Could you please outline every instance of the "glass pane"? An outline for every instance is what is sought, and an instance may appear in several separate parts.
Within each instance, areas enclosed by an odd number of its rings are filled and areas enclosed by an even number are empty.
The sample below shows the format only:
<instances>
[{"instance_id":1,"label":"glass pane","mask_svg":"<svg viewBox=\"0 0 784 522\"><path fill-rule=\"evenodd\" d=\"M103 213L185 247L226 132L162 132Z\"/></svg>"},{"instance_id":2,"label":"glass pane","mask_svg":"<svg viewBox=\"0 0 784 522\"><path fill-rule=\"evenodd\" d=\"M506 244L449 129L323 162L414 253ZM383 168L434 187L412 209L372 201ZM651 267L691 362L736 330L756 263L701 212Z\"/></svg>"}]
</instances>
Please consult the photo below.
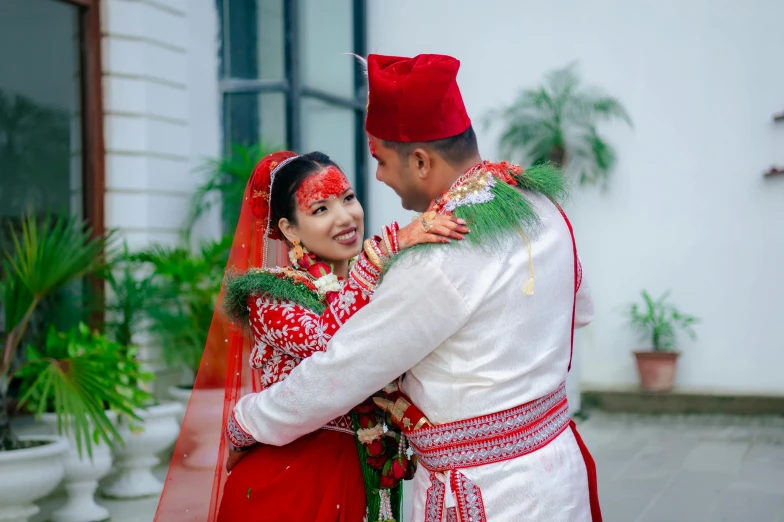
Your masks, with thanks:
<instances>
[{"instance_id":1,"label":"glass pane","mask_svg":"<svg viewBox=\"0 0 784 522\"><path fill-rule=\"evenodd\" d=\"M301 54L299 58L304 84L309 87L348 97L354 97L354 68L355 58L345 53L354 52L353 37L354 20L351 0L336 0L327 2L323 0L301 0L299 10L299 32L301 36L300 46Z\"/></svg>"},{"instance_id":2,"label":"glass pane","mask_svg":"<svg viewBox=\"0 0 784 522\"><path fill-rule=\"evenodd\" d=\"M8 231L7 220L16 220L25 212L69 212L82 215L82 179L78 9L72 5L48 0L27 0L23 2L0 2L0 222L0 229Z\"/></svg>"},{"instance_id":3,"label":"glass pane","mask_svg":"<svg viewBox=\"0 0 784 522\"><path fill-rule=\"evenodd\" d=\"M355 150L355 124L354 111L344 108L331 105L316 99L304 98L302 108L302 152L320 151L330 156L346 174L352 185L355 183L356 167Z\"/></svg>"},{"instance_id":4,"label":"glass pane","mask_svg":"<svg viewBox=\"0 0 784 522\"><path fill-rule=\"evenodd\" d=\"M249 145L263 143L266 148L284 148L286 141L286 125L285 94L276 92L270 93L227 93L224 97L224 122L225 142L227 147L234 143Z\"/></svg>"},{"instance_id":5,"label":"glass pane","mask_svg":"<svg viewBox=\"0 0 784 522\"><path fill-rule=\"evenodd\" d=\"M222 26L223 58L221 65L221 75L226 78L255 79L270 79L279 80L284 78L284 45L283 0L218 0Z\"/></svg>"},{"instance_id":6,"label":"glass pane","mask_svg":"<svg viewBox=\"0 0 784 522\"><path fill-rule=\"evenodd\" d=\"M0 1L0 250L6 251L11 228L19 230L22 215L30 213L40 216L62 214L82 215L82 145L80 100L81 94L79 53L80 39L78 19L79 9L69 4L47 0L27 0L23 1ZM81 280L59 293L44 300L33 314L25 342L37 343L50 323L62 329L70 326L83 315ZM0 302L0 318L5 315ZM0 320L0 331L7 327Z\"/></svg>"}]
</instances>

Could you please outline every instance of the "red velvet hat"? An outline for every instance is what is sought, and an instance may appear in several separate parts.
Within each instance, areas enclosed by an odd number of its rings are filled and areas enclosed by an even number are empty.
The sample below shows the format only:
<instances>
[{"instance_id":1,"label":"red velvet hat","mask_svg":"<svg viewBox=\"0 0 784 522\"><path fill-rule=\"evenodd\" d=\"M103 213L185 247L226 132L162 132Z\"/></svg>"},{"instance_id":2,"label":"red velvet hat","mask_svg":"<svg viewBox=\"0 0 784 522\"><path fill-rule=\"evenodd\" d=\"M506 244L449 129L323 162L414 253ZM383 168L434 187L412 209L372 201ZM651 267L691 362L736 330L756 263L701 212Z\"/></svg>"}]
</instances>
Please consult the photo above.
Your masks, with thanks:
<instances>
[{"instance_id":1,"label":"red velvet hat","mask_svg":"<svg viewBox=\"0 0 784 522\"><path fill-rule=\"evenodd\" d=\"M368 58L369 97L366 124L366 131L377 138L397 142L422 142L438 140L456 136L467 130L471 123L465 108L456 79L460 61L447 55L424 54L411 58L376 55L370 54Z\"/></svg>"}]
</instances>

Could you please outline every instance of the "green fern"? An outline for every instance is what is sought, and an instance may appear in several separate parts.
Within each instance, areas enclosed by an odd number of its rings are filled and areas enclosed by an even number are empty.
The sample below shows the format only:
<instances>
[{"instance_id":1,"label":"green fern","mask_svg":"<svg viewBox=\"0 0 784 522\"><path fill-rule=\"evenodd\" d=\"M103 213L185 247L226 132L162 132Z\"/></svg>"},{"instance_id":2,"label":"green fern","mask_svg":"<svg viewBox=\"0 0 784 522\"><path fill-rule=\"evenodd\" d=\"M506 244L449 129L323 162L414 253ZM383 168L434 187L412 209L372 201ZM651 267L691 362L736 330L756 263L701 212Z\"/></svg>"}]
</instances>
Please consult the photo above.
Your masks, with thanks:
<instances>
[{"instance_id":1,"label":"green fern","mask_svg":"<svg viewBox=\"0 0 784 522\"><path fill-rule=\"evenodd\" d=\"M7 415L7 387L10 382L12 365L18 359L17 352L25 336L31 318L41 302L87 275L97 272L105 266L107 256L111 250L113 233L96 237L82 220L69 216L45 217L41 220L31 214L23 217L19 231L11 228L9 246L2 265L2 303L5 314L5 336L3 340L3 354L0 369L0 449L13 449L20 446L11 430ZM69 407L72 402L66 401L61 407Z\"/></svg>"},{"instance_id":2,"label":"green fern","mask_svg":"<svg viewBox=\"0 0 784 522\"><path fill-rule=\"evenodd\" d=\"M20 406L26 406L38 415L45 412L54 412L57 416L59 433L66 435L73 434L80 457L84 450L91 459L93 444L101 440L114 448L123 443L114 421L105 412L110 410L141 421L134 410L144 407L152 397L138 387L137 383L150 380L152 375L142 372L136 359L136 351L132 348L109 341L101 334L91 331L83 323L64 334L51 327L42 349L29 344L26 351L27 362L15 375L22 380Z\"/></svg>"},{"instance_id":3,"label":"green fern","mask_svg":"<svg viewBox=\"0 0 784 522\"><path fill-rule=\"evenodd\" d=\"M226 236L219 241L204 241L196 253L185 247L172 247L154 246L143 252L132 255L130 259L138 264L136 272L150 274L145 278L128 284L140 292L143 306L142 315L150 320L150 330L160 341L165 348L163 352L164 362L171 367L182 363L195 374L198 369L215 309L231 244L231 237Z\"/></svg>"},{"instance_id":4,"label":"green fern","mask_svg":"<svg viewBox=\"0 0 784 522\"><path fill-rule=\"evenodd\" d=\"M667 302L670 292L668 291L655 300L644 289L641 293L644 302L642 307L636 303L630 304L627 311L631 323L640 333L643 340L651 342L654 351L670 351L675 349L678 329L685 332L693 339L697 338L692 326L701 321L696 317L684 314L679 311L671 304Z\"/></svg>"},{"instance_id":5,"label":"green fern","mask_svg":"<svg viewBox=\"0 0 784 522\"><path fill-rule=\"evenodd\" d=\"M228 228L233 229L238 221L245 189L248 181L256 164L265 156L271 152L282 149L282 147L271 148L262 143L254 145L233 144L229 153L223 158L206 160L200 171L206 178L205 183L198 187L193 196L186 229L189 234L196 221L216 204L220 204L222 221Z\"/></svg>"},{"instance_id":6,"label":"green fern","mask_svg":"<svg viewBox=\"0 0 784 522\"><path fill-rule=\"evenodd\" d=\"M605 184L616 161L615 149L601 137L597 129L598 123L619 119L631 126L631 121L621 102L592 88L582 88L576 72L576 65L572 64L564 68L549 73L544 84L536 88L523 90L514 102L507 107L489 112L484 121L489 126L499 123L502 127L499 145L504 156L512 158L522 156L527 164L535 165L550 162L566 167L578 174L581 185Z\"/></svg>"}]
</instances>

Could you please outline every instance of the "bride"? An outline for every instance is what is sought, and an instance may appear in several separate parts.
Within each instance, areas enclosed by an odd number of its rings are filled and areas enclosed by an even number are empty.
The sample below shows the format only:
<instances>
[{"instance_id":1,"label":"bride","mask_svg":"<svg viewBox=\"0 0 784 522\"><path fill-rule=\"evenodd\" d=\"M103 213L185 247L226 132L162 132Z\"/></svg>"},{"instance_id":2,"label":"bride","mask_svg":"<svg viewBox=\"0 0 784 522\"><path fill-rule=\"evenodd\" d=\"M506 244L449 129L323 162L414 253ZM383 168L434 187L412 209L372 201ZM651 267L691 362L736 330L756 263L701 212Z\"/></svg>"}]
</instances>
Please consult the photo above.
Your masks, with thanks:
<instances>
[{"instance_id":1,"label":"bride","mask_svg":"<svg viewBox=\"0 0 784 522\"><path fill-rule=\"evenodd\" d=\"M396 510L388 492L403 478L410 478L414 468L404 449L405 441L399 434L386 432L371 411L372 401L334 420L321 429L282 447L259 445L232 418L233 405L240 396L281 382L303 358L328 349L327 343L344 322L370 301L386 262L402 250L417 244L460 240L468 231L463 221L449 216L437 216L425 231L418 221L400 229L396 222L384 228L380 235L364 241L364 211L344 174L329 157L317 151L300 156L287 151L270 154L260 161L249 180L227 267L227 277L222 290L200 368L158 508L155 521L262 521L353 522L391 519ZM195 435L208 438L217 447L215 469L201 470L189 466L187 451ZM213 419L213 426L223 426L225 437L215 429L205 434L205 397L221 385L225 388L223 417ZM340 382L323 393L339 393Z\"/></svg>"}]
</instances>

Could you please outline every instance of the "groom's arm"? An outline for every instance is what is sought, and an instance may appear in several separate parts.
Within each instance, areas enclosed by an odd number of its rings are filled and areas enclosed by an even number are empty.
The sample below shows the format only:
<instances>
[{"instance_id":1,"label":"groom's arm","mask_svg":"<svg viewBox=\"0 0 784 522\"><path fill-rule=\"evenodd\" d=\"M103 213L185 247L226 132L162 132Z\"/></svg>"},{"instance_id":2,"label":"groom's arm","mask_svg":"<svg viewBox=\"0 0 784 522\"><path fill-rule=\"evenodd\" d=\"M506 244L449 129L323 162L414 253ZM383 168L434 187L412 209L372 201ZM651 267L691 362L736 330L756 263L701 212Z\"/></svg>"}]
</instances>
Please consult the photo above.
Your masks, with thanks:
<instances>
[{"instance_id":1,"label":"groom's arm","mask_svg":"<svg viewBox=\"0 0 784 522\"><path fill-rule=\"evenodd\" d=\"M330 342L326 352L317 353L301 362L285 380L260 393L250 394L241 398L234 410L236 420L241 428L259 442L276 445L283 445L320 428L333 419L347 412L416 364L465 324L470 312L464 300L437 265L424 259L415 261L406 259L392 267L377 290L372 301L341 328Z\"/></svg>"}]
</instances>

